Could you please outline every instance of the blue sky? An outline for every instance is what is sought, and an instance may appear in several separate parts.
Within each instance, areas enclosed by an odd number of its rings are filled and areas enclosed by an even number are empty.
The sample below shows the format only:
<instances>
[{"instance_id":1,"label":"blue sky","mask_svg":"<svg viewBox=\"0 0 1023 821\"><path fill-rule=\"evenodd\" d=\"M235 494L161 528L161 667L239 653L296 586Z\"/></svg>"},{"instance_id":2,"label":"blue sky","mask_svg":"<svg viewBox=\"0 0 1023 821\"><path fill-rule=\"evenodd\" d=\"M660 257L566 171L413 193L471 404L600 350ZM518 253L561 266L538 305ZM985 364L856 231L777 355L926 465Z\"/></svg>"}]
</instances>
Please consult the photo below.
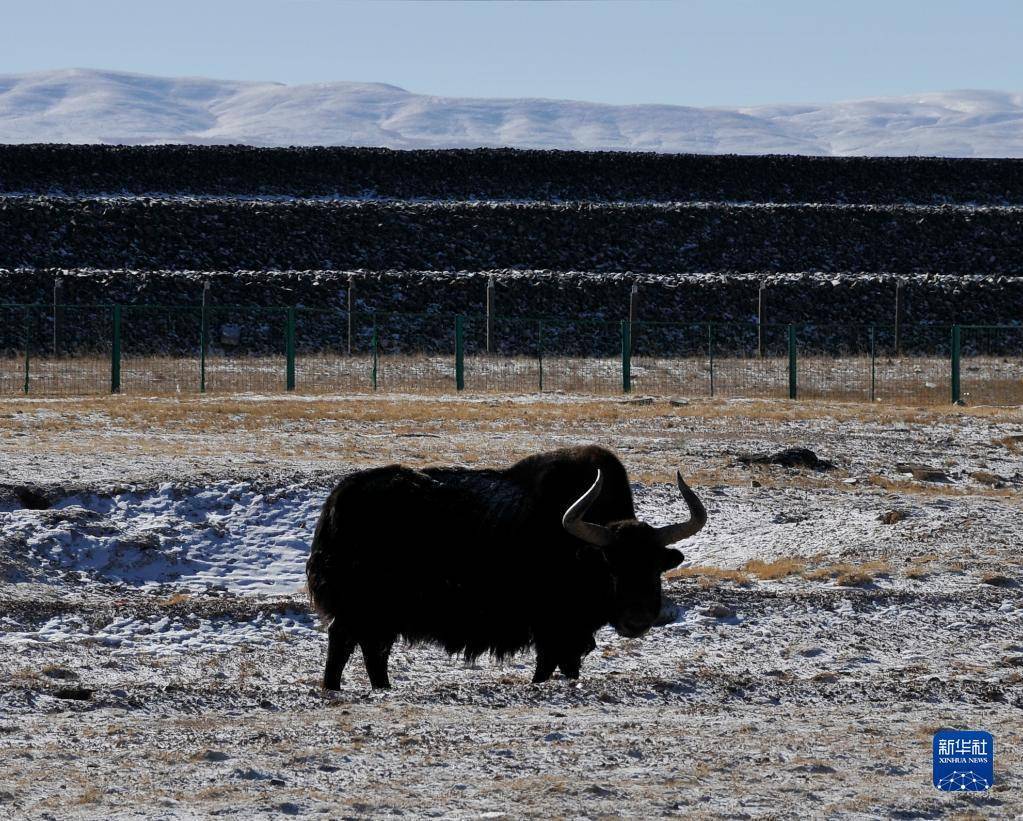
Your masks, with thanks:
<instances>
[{"instance_id":1,"label":"blue sky","mask_svg":"<svg viewBox=\"0 0 1023 821\"><path fill-rule=\"evenodd\" d=\"M1023 91L1023 0L900 0L840 2L833 0L686 0L654 2L344 2L337 0L5 0L0 6L0 74L70 67L104 68L167 75L192 75L298 83L337 80L379 81L419 92L453 96L570 98L612 103L656 103L729 106L778 102L824 102L862 97L969 88Z\"/></svg>"}]
</instances>

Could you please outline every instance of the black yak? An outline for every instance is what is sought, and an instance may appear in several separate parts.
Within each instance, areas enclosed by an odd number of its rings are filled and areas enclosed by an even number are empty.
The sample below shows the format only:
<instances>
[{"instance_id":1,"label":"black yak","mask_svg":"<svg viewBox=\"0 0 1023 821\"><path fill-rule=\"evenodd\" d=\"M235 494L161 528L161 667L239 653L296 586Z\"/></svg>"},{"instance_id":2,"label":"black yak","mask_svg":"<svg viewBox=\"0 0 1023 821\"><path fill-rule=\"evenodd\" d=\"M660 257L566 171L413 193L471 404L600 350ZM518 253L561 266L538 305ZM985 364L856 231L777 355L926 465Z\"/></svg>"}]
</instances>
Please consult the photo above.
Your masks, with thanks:
<instances>
[{"instance_id":1,"label":"black yak","mask_svg":"<svg viewBox=\"0 0 1023 821\"><path fill-rule=\"evenodd\" d=\"M582 658L595 648L594 633L608 623L624 636L639 637L653 625L661 605L661 574L682 562L683 554L666 546L695 534L707 522L705 508L677 473L677 484L690 510L690 521L657 528L637 521L626 471L614 454L595 445L536 454L502 471L439 467L418 470L396 465L356 472L342 480L327 499L316 527L306 571L311 599L323 617L331 619L323 687L337 690L346 663L357 644L361 649L372 688L388 688L388 652L398 636L410 643L432 642L472 660L488 652L498 659L535 646L537 660L533 682L546 681L558 667L567 678L578 678Z\"/></svg>"}]
</instances>

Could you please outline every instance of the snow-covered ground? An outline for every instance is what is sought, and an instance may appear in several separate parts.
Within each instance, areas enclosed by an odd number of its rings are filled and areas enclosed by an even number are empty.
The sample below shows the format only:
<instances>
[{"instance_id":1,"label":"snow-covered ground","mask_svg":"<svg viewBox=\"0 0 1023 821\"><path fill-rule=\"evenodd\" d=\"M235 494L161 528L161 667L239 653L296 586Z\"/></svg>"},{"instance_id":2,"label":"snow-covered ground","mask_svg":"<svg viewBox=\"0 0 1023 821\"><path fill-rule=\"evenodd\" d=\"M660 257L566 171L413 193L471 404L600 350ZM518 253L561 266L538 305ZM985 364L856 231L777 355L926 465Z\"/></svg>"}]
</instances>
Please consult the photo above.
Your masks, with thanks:
<instances>
[{"instance_id":1,"label":"snow-covered ground","mask_svg":"<svg viewBox=\"0 0 1023 821\"><path fill-rule=\"evenodd\" d=\"M323 499L322 489L286 488L258 493L248 483L222 482L200 487L179 487L169 481L144 493L130 488L108 494L78 494L58 501L49 509L0 512L3 537L21 546L32 567L49 576L66 571L146 588L171 582L187 590L215 585L242 593L296 593L301 586L312 530Z\"/></svg>"},{"instance_id":2,"label":"snow-covered ground","mask_svg":"<svg viewBox=\"0 0 1023 821\"><path fill-rule=\"evenodd\" d=\"M290 86L279 83L229 81L204 78L173 78L87 69L68 69L0 76L0 142L141 143L239 143L270 146L305 145L343 145L400 148L442 148L500 146L525 148L606 149L707 153L841 155L906 155L1023 157L1023 97L1019 93L979 90L945 91L903 97L868 99L822 104L785 104L734 109L655 105L616 106L574 101L538 99L465 99L416 94L386 84L337 82Z\"/></svg>"},{"instance_id":3,"label":"snow-covered ground","mask_svg":"<svg viewBox=\"0 0 1023 821\"><path fill-rule=\"evenodd\" d=\"M950 816L1017 817L1023 810L1023 561L1020 557L1023 419L1016 410L949 412L767 402L690 403L483 396L455 398L337 396L166 400L11 400L0 405L0 815L73 818L322 815L444 817L603 816L932 818ZM303 591L303 564L319 507L339 474L388 461L500 465L528 452L582 441L612 445L631 469L640 517L657 525L682 515L670 468L679 463L709 508L709 526L684 545L688 566L665 586L668 624L635 641L602 629L577 686L558 680L532 687L530 654L471 667L430 647L395 647L391 664L394 691L370 694L361 660L353 658L339 694L318 689L326 642ZM981 796L949 796L930 787L931 735L942 725L989 730L996 738L996 789ZM743 464L738 456L806 444L837 465L829 471ZM797 562L801 572L771 580L746 565L749 560ZM921 461L945 472L942 483L911 479L898 464ZM46 509L27 509L16 489L31 488ZM842 567L869 575L841 584Z\"/></svg>"}]
</instances>

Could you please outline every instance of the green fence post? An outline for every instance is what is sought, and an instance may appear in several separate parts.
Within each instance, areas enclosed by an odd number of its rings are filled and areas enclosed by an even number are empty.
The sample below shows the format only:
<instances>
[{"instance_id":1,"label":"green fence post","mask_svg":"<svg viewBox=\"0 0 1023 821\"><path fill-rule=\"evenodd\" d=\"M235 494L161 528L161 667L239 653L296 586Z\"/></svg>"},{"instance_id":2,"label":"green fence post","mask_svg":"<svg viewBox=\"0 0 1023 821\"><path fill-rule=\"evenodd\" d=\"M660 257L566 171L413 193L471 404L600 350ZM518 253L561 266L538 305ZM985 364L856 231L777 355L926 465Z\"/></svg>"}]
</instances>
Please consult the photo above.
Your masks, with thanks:
<instances>
[{"instance_id":1,"label":"green fence post","mask_svg":"<svg viewBox=\"0 0 1023 821\"><path fill-rule=\"evenodd\" d=\"M788 328L788 341L789 399L797 399L797 368L796 339L795 326L789 323Z\"/></svg>"},{"instance_id":2,"label":"green fence post","mask_svg":"<svg viewBox=\"0 0 1023 821\"><path fill-rule=\"evenodd\" d=\"M875 325L870 325L870 345L871 367L870 400L872 404L875 400L876 376L876 354Z\"/></svg>"},{"instance_id":3,"label":"green fence post","mask_svg":"<svg viewBox=\"0 0 1023 821\"><path fill-rule=\"evenodd\" d=\"M951 345L951 400L953 404L959 404L961 400L961 374L960 370L961 362L961 329L960 325L956 324L952 326Z\"/></svg>"},{"instance_id":4,"label":"green fence post","mask_svg":"<svg viewBox=\"0 0 1023 821\"><path fill-rule=\"evenodd\" d=\"M626 320L621 320L621 327L622 353L622 380L623 392L628 393L631 391L631 323Z\"/></svg>"},{"instance_id":5,"label":"green fence post","mask_svg":"<svg viewBox=\"0 0 1023 821\"><path fill-rule=\"evenodd\" d=\"M455 372L456 390L461 392L464 388L464 316L458 315L455 319Z\"/></svg>"},{"instance_id":6,"label":"green fence post","mask_svg":"<svg viewBox=\"0 0 1023 821\"><path fill-rule=\"evenodd\" d=\"M709 365L710 397L714 397L715 390L714 375L714 326L712 322L708 324L708 345Z\"/></svg>"},{"instance_id":7,"label":"green fence post","mask_svg":"<svg viewBox=\"0 0 1023 821\"><path fill-rule=\"evenodd\" d=\"M543 392L544 388L543 379L543 324L542 320L538 320L537 328L538 332L538 360L539 382L539 391Z\"/></svg>"},{"instance_id":8,"label":"green fence post","mask_svg":"<svg viewBox=\"0 0 1023 821\"><path fill-rule=\"evenodd\" d=\"M375 311L372 316L372 335L371 339L372 351L372 388L376 392L378 383L378 337L376 317Z\"/></svg>"},{"instance_id":9,"label":"green fence post","mask_svg":"<svg viewBox=\"0 0 1023 821\"><path fill-rule=\"evenodd\" d=\"M208 314L206 305L204 300L201 310L200 345L200 393L205 393L206 389L206 363L208 344Z\"/></svg>"},{"instance_id":10,"label":"green fence post","mask_svg":"<svg viewBox=\"0 0 1023 821\"><path fill-rule=\"evenodd\" d=\"M31 307L25 306L24 330L23 328L25 353L24 372L24 383L23 390L26 395L29 393L30 381L30 327Z\"/></svg>"},{"instance_id":11,"label":"green fence post","mask_svg":"<svg viewBox=\"0 0 1023 821\"><path fill-rule=\"evenodd\" d=\"M112 342L111 355L111 393L119 393L121 388L121 305L113 305L113 312Z\"/></svg>"},{"instance_id":12,"label":"green fence post","mask_svg":"<svg viewBox=\"0 0 1023 821\"><path fill-rule=\"evenodd\" d=\"M296 312L294 306L290 306L287 310L286 341L286 391L295 391L295 342Z\"/></svg>"}]
</instances>

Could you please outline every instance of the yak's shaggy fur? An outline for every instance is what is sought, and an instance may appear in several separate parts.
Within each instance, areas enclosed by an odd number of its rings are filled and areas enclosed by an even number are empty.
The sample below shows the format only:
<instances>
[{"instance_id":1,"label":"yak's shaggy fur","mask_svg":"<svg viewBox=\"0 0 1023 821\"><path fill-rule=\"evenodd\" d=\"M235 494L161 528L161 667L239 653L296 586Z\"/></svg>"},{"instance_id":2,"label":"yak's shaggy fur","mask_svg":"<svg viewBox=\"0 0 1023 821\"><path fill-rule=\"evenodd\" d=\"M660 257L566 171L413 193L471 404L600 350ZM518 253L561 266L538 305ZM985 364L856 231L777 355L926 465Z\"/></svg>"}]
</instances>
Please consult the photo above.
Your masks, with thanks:
<instances>
[{"instance_id":1,"label":"yak's shaggy fur","mask_svg":"<svg viewBox=\"0 0 1023 821\"><path fill-rule=\"evenodd\" d=\"M532 456L503 471L450 468L411 469L397 464L351 474L328 497L316 528L307 569L310 594L317 609L331 621L324 687L337 689L343 668L356 645L360 646L373 687L388 687L387 660L392 643L400 637L411 643L432 642L472 660L487 653L499 658L536 646L537 658L536 682L549 678L558 666L567 677L578 677L582 657L594 648L594 632L609 622L627 635L637 635L651 627L660 606L660 573L682 561L682 553L652 543L653 528L637 522L625 468L611 452L598 447L580 447ZM604 483L584 518L589 522L608 526L616 541L597 548L566 532L561 521L567 509L592 485L599 468Z\"/></svg>"}]
</instances>

